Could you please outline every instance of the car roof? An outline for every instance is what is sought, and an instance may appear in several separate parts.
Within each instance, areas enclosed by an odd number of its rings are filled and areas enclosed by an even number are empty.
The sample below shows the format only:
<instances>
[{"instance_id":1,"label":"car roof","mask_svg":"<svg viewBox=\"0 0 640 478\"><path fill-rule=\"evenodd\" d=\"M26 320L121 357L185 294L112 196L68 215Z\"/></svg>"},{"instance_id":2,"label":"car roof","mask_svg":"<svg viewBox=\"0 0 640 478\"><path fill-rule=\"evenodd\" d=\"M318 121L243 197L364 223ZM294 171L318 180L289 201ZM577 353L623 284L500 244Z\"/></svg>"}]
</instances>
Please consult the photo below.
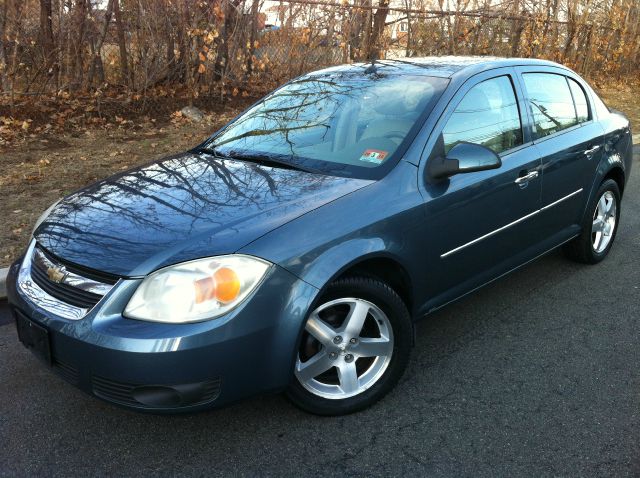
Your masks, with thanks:
<instances>
[{"instance_id":1,"label":"car roof","mask_svg":"<svg viewBox=\"0 0 640 478\"><path fill-rule=\"evenodd\" d=\"M388 74L433 76L449 78L457 74L470 75L490 69L503 67L524 66L541 66L558 67L570 71L569 69L557 63L551 61L527 58L507 58L483 56L434 56L430 57L417 57L377 60L373 64L376 70ZM372 62L363 62L333 67L311 73L311 75L326 74L354 73L361 72L372 67Z\"/></svg>"}]
</instances>

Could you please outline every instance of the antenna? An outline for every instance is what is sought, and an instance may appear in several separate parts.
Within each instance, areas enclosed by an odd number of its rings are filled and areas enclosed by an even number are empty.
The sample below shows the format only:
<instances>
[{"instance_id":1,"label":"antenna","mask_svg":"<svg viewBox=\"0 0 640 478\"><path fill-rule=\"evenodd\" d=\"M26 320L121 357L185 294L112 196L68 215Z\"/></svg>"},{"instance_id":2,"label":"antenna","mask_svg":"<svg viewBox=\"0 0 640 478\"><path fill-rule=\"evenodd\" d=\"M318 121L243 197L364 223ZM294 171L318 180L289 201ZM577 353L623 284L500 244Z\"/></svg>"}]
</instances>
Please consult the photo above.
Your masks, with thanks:
<instances>
[{"instance_id":1,"label":"antenna","mask_svg":"<svg viewBox=\"0 0 640 478\"><path fill-rule=\"evenodd\" d=\"M373 57L371 65L363 72L366 74L373 74L377 73L377 69L375 63L377 61Z\"/></svg>"}]
</instances>

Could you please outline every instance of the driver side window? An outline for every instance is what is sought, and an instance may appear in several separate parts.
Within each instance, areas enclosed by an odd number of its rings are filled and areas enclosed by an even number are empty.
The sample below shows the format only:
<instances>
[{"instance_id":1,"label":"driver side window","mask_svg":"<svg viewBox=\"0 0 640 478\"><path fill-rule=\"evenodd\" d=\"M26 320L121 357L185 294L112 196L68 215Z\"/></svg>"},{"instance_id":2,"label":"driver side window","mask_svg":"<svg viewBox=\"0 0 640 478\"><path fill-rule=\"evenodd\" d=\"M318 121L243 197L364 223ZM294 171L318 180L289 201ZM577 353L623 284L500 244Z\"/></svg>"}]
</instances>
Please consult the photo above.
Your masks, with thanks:
<instances>
[{"instance_id":1,"label":"driver side window","mask_svg":"<svg viewBox=\"0 0 640 478\"><path fill-rule=\"evenodd\" d=\"M502 76L481 82L469 90L460 102L442 131L446 153L459 142L468 142L478 144L493 150L497 154L523 144L523 139L519 111L513 87L508 76Z\"/></svg>"}]
</instances>

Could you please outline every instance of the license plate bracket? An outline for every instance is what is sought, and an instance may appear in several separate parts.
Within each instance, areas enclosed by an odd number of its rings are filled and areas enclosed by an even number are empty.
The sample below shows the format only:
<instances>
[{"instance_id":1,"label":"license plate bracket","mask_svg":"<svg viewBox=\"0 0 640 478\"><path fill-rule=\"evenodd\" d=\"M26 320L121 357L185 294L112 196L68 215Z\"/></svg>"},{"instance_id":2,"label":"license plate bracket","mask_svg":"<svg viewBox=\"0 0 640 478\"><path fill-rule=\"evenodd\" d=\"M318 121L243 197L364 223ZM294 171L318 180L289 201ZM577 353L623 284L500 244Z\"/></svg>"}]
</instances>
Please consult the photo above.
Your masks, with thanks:
<instances>
[{"instance_id":1,"label":"license plate bracket","mask_svg":"<svg viewBox=\"0 0 640 478\"><path fill-rule=\"evenodd\" d=\"M15 314L18 337L21 343L35 355L50 366L52 361L51 354L51 350L49 333L47 329L31 320L19 313Z\"/></svg>"}]
</instances>

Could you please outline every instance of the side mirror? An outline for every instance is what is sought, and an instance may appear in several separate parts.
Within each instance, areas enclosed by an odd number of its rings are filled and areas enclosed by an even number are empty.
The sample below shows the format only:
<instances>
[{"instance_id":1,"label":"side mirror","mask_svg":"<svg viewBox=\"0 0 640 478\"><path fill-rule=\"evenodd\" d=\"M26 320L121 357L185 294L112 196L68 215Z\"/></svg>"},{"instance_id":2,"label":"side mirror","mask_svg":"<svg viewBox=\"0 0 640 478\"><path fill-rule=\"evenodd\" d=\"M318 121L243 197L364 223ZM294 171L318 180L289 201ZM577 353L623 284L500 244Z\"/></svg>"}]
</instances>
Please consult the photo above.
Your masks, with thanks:
<instances>
[{"instance_id":1,"label":"side mirror","mask_svg":"<svg viewBox=\"0 0 640 478\"><path fill-rule=\"evenodd\" d=\"M429 167L429 173L431 177L438 179L452 176L456 174L495 169L499 168L502 164L500 158L495 152L488 148L479 144L464 142L459 142L449 152L445 158L439 157L433 158Z\"/></svg>"}]
</instances>

